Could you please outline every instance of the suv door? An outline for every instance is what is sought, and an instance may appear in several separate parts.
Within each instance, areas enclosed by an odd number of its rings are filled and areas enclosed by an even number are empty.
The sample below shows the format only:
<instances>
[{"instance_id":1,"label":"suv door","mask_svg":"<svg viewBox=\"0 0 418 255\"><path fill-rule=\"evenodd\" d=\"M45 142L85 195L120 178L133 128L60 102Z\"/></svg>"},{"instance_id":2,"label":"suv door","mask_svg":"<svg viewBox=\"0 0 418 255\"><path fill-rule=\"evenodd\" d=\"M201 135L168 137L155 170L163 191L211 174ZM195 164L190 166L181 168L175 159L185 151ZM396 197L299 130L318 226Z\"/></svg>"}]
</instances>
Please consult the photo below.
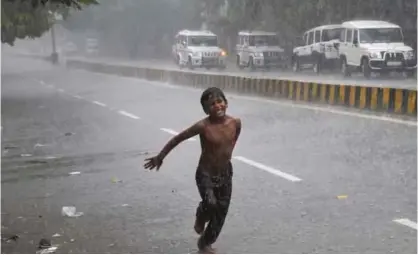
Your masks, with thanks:
<instances>
[{"instance_id":1,"label":"suv door","mask_svg":"<svg viewBox=\"0 0 418 255\"><path fill-rule=\"evenodd\" d=\"M355 58L353 55L354 51L353 38L353 29L346 29L346 41L345 39L346 50L345 50L347 62L348 65L355 66L356 60L355 62Z\"/></svg>"},{"instance_id":2,"label":"suv door","mask_svg":"<svg viewBox=\"0 0 418 255\"><path fill-rule=\"evenodd\" d=\"M307 42L305 47L304 48L304 61L303 59L304 64L312 64L313 62L312 56L314 40L314 31L310 31L307 36Z\"/></svg>"},{"instance_id":3,"label":"suv door","mask_svg":"<svg viewBox=\"0 0 418 255\"><path fill-rule=\"evenodd\" d=\"M187 37L183 35L182 34L179 38L178 51L180 56L183 63L186 63L187 61Z\"/></svg>"},{"instance_id":4,"label":"suv door","mask_svg":"<svg viewBox=\"0 0 418 255\"><path fill-rule=\"evenodd\" d=\"M243 63L248 64L249 60L249 36L245 35L246 36L242 36L243 41L242 46L242 55L241 53L242 58L242 62L245 62Z\"/></svg>"},{"instance_id":5,"label":"suv door","mask_svg":"<svg viewBox=\"0 0 418 255\"><path fill-rule=\"evenodd\" d=\"M237 40L236 49L236 55L240 57L240 62L242 62L242 58L243 44L243 36L241 36L239 35Z\"/></svg>"},{"instance_id":6,"label":"suv door","mask_svg":"<svg viewBox=\"0 0 418 255\"><path fill-rule=\"evenodd\" d=\"M314 59L314 55L313 54L314 52L319 53L321 53L321 47L323 47L322 43L321 45L321 30L315 30L314 33L314 39L313 43L311 47L311 62L312 64L315 63L316 59Z\"/></svg>"},{"instance_id":7,"label":"suv door","mask_svg":"<svg viewBox=\"0 0 418 255\"><path fill-rule=\"evenodd\" d=\"M353 44L352 51L352 59L353 63L355 66L359 66L361 65L362 51L359 45L359 32L356 28L354 31L353 29L353 41L352 46ZM356 44L354 43L355 41L356 43Z\"/></svg>"}]
</instances>

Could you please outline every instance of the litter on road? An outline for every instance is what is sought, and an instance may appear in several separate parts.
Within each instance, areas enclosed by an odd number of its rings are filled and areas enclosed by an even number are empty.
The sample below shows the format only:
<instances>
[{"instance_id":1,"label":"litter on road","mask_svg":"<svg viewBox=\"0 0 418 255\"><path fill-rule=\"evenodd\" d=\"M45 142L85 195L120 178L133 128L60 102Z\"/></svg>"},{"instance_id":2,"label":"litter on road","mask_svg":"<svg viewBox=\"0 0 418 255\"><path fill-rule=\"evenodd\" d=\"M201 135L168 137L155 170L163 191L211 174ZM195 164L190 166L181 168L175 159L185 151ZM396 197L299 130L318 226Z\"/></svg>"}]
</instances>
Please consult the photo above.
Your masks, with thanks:
<instances>
[{"instance_id":1,"label":"litter on road","mask_svg":"<svg viewBox=\"0 0 418 255\"><path fill-rule=\"evenodd\" d=\"M83 215L85 213L81 212L76 212L76 208L72 206L64 206L66 207L62 207L62 214L63 216L72 217L79 217Z\"/></svg>"}]
</instances>

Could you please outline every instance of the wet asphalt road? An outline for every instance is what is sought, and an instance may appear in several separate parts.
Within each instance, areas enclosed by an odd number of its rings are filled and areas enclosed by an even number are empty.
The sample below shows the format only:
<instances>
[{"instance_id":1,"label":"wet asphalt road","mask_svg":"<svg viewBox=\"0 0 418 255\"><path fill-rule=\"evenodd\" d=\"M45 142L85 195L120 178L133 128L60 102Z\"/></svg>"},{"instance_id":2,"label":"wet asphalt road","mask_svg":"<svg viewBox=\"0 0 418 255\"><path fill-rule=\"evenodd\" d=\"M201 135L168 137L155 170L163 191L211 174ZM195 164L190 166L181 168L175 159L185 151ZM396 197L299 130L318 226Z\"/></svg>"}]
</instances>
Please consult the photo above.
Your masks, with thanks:
<instances>
[{"instance_id":1,"label":"wet asphalt road","mask_svg":"<svg viewBox=\"0 0 418 255\"><path fill-rule=\"evenodd\" d=\"M53 67L41 60L9 57L2 55L2 238L15 234L20 236L17 242L2 243L2 253L33 253L40 238L51 238L53 244L59 245L58 253L195 253L197 237L193 230L194 213L199 200L194 178L199 151L198 141L185 141L167 157L160 172L147 172L142 167L144 158L157 152L171 136L169 132L180 131L203 116L199 101L201 91L132 79ZM417 136L416 127L379 120L342 115L271 103L263 100L250 100L229 94L229 113L242 118L243 131L234 156L243 157L234 160L234 190L229 214L219 240L215 245L221 253L416 253L417 230L392 221L401 217L417 222L416 189ZM61 206L74 206L85 215L77 218L61 217ZM293 182L265 166L279 170L302 180ZM82 174L72 176L68 173L76 171ZM62 237L50 237L58 232Z\"/></svg>"},{"instance_id":2,"label":"wet asphalt road","mask_svg":"<svg viewBox=\"0 0 418 255\"><path fill-rule=\"evenodd\" d=\"M257 70L253 71L246 69L241 70L236 67L234 63L229 63L227 69L222 71L215 69L206 70L205 68L197 68L193 70L190 70L186 68L181 69L182 71L199 73L200 72L214 74L224 73L228 75L234 75L247 77L278 78L286 80L291 80L307 82L312 82L332 84L360 85L374 87L386 87L412 89L417 90L417 78L405 78L402 73L394 73L386 77L382 77L375 74L369 79L364 78L361 74L355 73L350 77L343 78L338 71L325 70L320 76L313 73L313 71L309 69L296 73L285 69L272 69L268 71ZM107 58L81 57L68 57L71 58L81 59L85 61L95 61L107 63L110 62L122 65L129 65L172 70L180 70L178 66L168 60L150 59L152 60L137 60L133 61L127 60L118 60Z\"/></svg>"}]
</instances>

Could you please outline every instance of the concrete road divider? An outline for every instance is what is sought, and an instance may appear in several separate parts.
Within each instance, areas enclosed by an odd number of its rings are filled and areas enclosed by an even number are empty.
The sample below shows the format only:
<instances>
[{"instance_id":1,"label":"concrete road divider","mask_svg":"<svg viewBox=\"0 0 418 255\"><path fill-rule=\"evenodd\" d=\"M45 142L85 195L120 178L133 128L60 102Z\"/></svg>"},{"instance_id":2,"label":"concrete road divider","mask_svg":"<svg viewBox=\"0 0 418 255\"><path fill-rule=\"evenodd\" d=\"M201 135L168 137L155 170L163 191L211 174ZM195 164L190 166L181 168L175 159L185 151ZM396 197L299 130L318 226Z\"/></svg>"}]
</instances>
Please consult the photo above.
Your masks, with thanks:
<instances>
[{"instance_id":1,"label":"concrete road divider","mask_svg":"<svg viewBox=\"0 0 418 255\"><path fill-rule=\"evenodd\" d=\"M168 70L102 63L92 62L88 62L77 60L67 59L67 67L72 68L77 68L90 71L131 77L135 77L153 81L167 82L179 85L186 85L198 88L206 88L212 86L216 86L228 91L273 98L320 103L331 105L344 106L352 108L414 116L416 117L417 113L417 91L408 89L387 88L330 84L303 82L270 78L249 78L225 74L212 74L183 72L180 70Z\"/></svg>"}]
</instances>

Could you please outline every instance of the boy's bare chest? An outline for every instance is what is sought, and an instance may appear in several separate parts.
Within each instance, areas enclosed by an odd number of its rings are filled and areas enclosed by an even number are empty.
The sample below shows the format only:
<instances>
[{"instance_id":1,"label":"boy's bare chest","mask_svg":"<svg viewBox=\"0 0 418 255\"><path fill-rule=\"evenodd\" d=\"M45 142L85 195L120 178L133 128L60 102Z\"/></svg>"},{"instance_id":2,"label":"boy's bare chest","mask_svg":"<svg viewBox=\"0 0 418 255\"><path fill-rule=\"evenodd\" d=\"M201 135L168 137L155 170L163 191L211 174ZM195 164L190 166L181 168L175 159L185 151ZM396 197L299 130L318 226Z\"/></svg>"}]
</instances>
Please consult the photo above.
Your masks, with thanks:
<instances>
[{"instance_id":1,"label":"boy's bare chest","mask_svg":"<svg viewBox=\"0 0 418 255\"><path fill-rule=\"evenodd\" d=\"M232 143L234 141L236 133L236 129L234 123L230 122L231 123L216 125L212 125L208 126L205 128L204 137L207 142L213 145L223 145Z\"/></svg>"}]
</instances>

